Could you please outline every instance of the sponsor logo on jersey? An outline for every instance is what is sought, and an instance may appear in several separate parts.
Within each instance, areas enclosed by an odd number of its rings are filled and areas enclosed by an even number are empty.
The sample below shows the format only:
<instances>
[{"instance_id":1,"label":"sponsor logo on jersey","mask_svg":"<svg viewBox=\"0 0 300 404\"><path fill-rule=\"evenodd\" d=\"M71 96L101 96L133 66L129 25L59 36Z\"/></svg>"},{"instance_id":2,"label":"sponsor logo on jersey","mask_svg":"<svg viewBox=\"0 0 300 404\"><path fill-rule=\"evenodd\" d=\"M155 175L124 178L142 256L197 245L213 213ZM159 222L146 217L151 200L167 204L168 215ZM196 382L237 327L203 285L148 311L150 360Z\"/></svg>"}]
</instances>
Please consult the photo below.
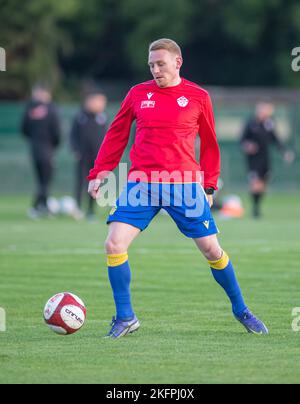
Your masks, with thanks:
<instances>
[{"instance_id":1,"label":"sponsor logo on jersey","mask_svg":"<svg viewBox=\"0 0 300 404\"><path fill-rule=\"evenodd\" d=\"M155 106L155 101L152 101L148 100L146 101L142 101L141 103L141 107L142 109L147 108L154 108Z\"/></svg>"},{"instance_id":2,"label":"sponsor logo on jersey","mask_svg":"<svg viewBox=\"0 0 300 404\"><path fill-rule=\"evenodd\" d=\"M150 93L152 92L148 93L147 94L148 100L150 100L154 94L155 93Z\"/></svg>"},{"instance_id":3,"label":"sponsor logo on jersey","mask_svg":"<svg viewBox=\"0 0 300 404\"><path fill-rule=\"evenodd\" d=\"M186 97L183 96L177 99L178 106L179 105L181 107L186 107L188 105L189 101Z\"/></svg>"}]
</instances>

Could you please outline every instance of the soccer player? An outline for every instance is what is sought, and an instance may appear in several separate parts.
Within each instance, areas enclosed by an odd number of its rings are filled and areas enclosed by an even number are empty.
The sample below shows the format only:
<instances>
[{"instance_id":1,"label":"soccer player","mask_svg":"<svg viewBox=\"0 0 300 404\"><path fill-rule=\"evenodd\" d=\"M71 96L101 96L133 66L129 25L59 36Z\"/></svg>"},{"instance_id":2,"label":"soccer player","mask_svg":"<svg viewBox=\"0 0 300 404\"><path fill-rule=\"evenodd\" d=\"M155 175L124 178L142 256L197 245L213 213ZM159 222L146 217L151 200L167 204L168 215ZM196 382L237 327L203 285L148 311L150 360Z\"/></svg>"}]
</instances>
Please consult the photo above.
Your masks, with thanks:
<instances>
[{"instance_id":1,"label":"soccer player","mask_svg":"<svg viewBox=\"0 0 300 404\"><path fill-rule=\"evenodd\" d=\"M282 154L284 160L288 163L292 163L294 159L294 154L286 149L277 136L274 122L272 118L274 112L274 108L273 104L266 102L262 102L257 104L254 117L249 120L246 125L241 140L242 149L246 157L248 167L250 186L250 191L252 199L253 209L253 216L258 219L261 215L261 203L266 190L271 173L270 154L270 149L272 145L276 145L279 150Z\"/></svg>"},{"instance_id":2,"label":"soccer player","mask_svg":"<svg viewBox=\"0 0 300 404\"><path fill-rule=\"evenodd\" d=\"M193 240L207 260L215 279L225 291L231 302L233 314L249 333L262 334L268 333L266 326L251 313L244 301L232 263L227 254L220 246L216 235L218 231L210 210L220 171L220 154L215 132L214 119L211 101L207 91L180 76L180 71L183 61L180 46L170 39L160 39L150 44L148 61L153 80L137 85L130 90L108 131L89 177L89 193L96 199L99 195L102 181L119 163L129 138L132 122L136 121L136 133L130 156L132 165L128 178L128 182L108 218L109 230L105 245L108 265L108 273L116 307L116 317L114 317L107 337L114 339L135 331L141 326L132 306L130 289L131 273L128 257L128 248L134 240L149 224L162 207L168 212L182 233ZM197 134L201 136L200 165L195 156L195 142ZM132 201L136 188L143 202L139 204ZM200 170L204 173L203 188L200 182Z\"/></svg>"}]
</instances>

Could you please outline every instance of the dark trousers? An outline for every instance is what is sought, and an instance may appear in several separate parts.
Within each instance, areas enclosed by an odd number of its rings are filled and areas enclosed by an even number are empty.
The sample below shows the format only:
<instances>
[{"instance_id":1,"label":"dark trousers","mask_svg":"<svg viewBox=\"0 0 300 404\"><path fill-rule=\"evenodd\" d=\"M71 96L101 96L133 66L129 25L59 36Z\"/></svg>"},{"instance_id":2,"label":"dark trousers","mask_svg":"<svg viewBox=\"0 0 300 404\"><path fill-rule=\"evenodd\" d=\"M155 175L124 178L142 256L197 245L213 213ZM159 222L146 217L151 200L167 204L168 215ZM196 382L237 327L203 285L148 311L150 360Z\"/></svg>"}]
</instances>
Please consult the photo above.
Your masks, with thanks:
<instances>
[{"instance_id":1,"label":"dark trousers","mask_svg":"<svg viewBox=\"0 0 300 404\"><path fill-rule=\"evenodd\" d=\"M93 159L81 159L76 163L75 172L75 179L76 177L75 186L75 198L78 206L81 210L82 204L82 200L83 192L88 195L88 214L94 214L94 207L95 203L94 199L87 194L88 182L86 178L89 174L89 170L93 167L94 161Z\"/></svg>"},{"instance_id":2,"label":"dark trousers","mask_svg":"<svg viewBox=\"0 0 300 404\"><path fill-rule=\"evenodd\" d=\"M39 158L35 158L33 155L33 165L36 179L37 189L36 194L34 198L33 205L35 209L47 209L47 200L49 196L49 190L50 186L53 176L53 169L52 158L48 157L43 159Z\"/></svg>"}]
</instances>

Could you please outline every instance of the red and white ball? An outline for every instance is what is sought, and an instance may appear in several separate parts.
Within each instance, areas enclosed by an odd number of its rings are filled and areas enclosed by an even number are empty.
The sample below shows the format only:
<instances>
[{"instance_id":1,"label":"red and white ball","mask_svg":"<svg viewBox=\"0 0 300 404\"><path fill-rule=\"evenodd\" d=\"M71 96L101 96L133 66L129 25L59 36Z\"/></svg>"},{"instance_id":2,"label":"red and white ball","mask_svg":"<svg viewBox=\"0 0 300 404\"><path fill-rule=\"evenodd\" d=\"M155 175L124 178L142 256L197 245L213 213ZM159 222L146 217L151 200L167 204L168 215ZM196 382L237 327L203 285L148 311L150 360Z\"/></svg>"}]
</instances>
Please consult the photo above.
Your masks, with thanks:
<instances>
[{"instance_id":1,"label":"red and white ball","mask_svg":"<svg viewBox=\"0 0 300 404\"><path fill-rule=\"evenodd\" d=\"M86 316L86 309L84 304L82 300L74 294L65 292L54 295L47 303L44 309L44 320L51 330L58 334L63 335L73 334L74 333L81 329L85 322Z\"/></svg>"}]
</instances>

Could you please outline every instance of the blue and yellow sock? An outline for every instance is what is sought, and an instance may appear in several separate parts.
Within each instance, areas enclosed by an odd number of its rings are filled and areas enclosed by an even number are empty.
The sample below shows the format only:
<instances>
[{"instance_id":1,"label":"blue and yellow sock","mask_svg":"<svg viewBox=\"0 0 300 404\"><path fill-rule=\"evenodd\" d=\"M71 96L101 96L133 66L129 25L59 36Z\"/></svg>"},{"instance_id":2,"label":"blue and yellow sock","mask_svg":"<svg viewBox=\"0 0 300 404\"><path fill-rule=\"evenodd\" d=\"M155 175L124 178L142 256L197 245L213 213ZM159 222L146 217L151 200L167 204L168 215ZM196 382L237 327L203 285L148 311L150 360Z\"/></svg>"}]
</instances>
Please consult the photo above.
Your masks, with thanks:
<instances>
[{"instance_id":1,"label":"blue and yellow sock","mask_svg":"<svg viewBox=\"0 0 300 404\"><path fill-rule=\"evenodd\" d=\"M131 279L131 273L129 264L128 260L128 256L127 252L120 254L108 254L107 259L109 280L113 291L113 294L116 307L116 316L118 320L131 320L134 316L134 314L131 303L130 285Z\"/></svg>"},{"instance_id":2,"label":"blue and yellow sock","mask_svg":"<svg viewBox=\"0 0 300 404\"><path fill-rule=\"evenodd\" d=\"M231 302L232 306L232 311L236 316L240 316L247 307L244 301L238 282L236 278L234 269L232 263L225 251L222 256L219 260L215 261L208 261L210 265L212 273L214 277L217 282L225 291Z\"/></svg>"}]
</instances>

